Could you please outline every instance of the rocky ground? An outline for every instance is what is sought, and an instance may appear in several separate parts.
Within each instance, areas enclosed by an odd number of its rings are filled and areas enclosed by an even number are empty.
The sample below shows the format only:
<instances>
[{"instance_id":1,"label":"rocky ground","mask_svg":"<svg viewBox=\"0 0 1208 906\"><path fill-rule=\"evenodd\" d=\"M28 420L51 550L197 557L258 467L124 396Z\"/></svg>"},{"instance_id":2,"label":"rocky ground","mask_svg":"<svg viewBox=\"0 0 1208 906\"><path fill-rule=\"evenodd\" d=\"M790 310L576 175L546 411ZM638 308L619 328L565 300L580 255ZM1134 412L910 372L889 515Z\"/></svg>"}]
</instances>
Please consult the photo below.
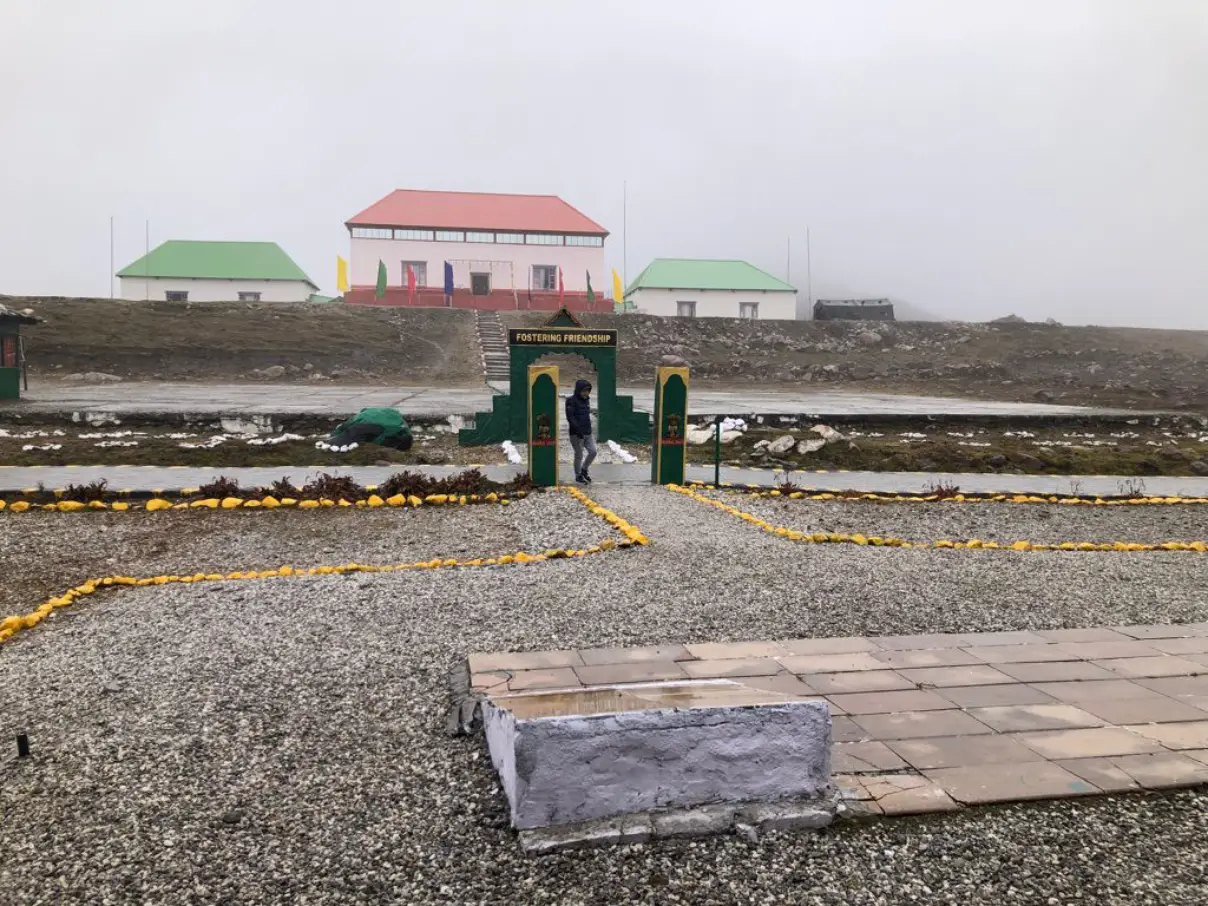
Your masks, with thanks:
<instances>
[{"instance_id":1,"label":"rocky ground","mask_svg":"<svg viewBox=\"0 0 1208 906\"><path fill-rule=\"evenodd\" d=\"M219 426L195 426L184 430L180 425L142 425L131 428L115 427L76 427L59 424L10 424L0 427L0 463L17 466L110 464L208 466L259 466L424 465L505 463L507 459L501 447L462 447L457 444L456 432L445 425L414 428L415 445L407 452L367 444L343 453L316 447L315 443L330 438L330 429L302 428L267 434L223 431Z\"/></svg>"},{"instance_id":2,"label":"rocky ground","mask_svg":"<svg viewBox=\"0 0 1208 906\"><path fill-rule=\"evenodd\" d=\"M0 530L5 560L15 568L0 587L0 613L15 613L87 579L111 575L152 576L162 574L224 571L356 563L385 564L413 562L438 557L467 558L542 549L559 540L542 533L540 513L552 508L576 518L576 542L591 544L607 535L605 524L592 521L570 498L546 495L531 502L439 509L359 509L202 511L145 513L94 512L67 515L36 511L0 514Z\"/></svg>"},{"instance_id":3,"label":"rocky ground","mask_svg":"<svg viewBox=\"0 0 1208 906\"><path fill-rule=\"evenodd\" d=\"M618 379L646 384L663 355L679 356L693 367L693 380L719 386L810 384L828 388L1159 409L1208 410L1208 335L1204 332L1059 326L1055 324L932 322L881 323L660 318L633 314L586 316L589 325L619 329ZM283 381L354 381L358 383L421 383L434 380L451 385L479 385L484 377L472 311L444 309L382 309L369 306L137 302L88 299L35 299L0 296L0 303L19 310L29 308L46 322L26 330L30 367L35 378L54 377L93 382L123 379ZM508 326L541 323L544 313L501 313Z\"/></svg>"},{"instance_id":4,"label":"rocky ground","mask_svg":"<svg viewBox=\"0 0 1208 906\"><path fill-rule=\"evenodd\" d=\"M1202 791L979 809L927 818L842 824L822 833L771 835L753 845L731 837L532 857L521 855L480 738L450 739L443 734L449 668L468 652L763 638L1086 626L1208 619L1203 557L1177 554L1033 554L805 547L768 535L697 501L654 488L595 487L592 495L649 534L651 547L537 565L130 589L91 598L2 646L0 738L30 732L34 759L0 761L0 883L5 903L358 904L830 904L848 906L919 903L1197 906L1208 900L1204 862L1208 798ZM484 549L599 536L603 523L560 494L501 509L389 513L385 517L432 517L419 532L372 522L359 510L318 536L333 556L424 555L457 545ZM146 568L199 559L242 566L302 552L253 529L258 513L221 535L220 521L240 515L207 515L192 539ZM902 533L927 534L944 519L1082 519L1068 530L1092 531L1098 511L1016 506L876 510ZM100 543L105 516L54 516L63 540L13 554L12 543L34 523L3 519L5 575L32 559ZM1176 511L1154 507L1123 513L1134 533ZM124 563L138 560L141 540L131 534L109 554Z\"/></svg>"},{"instance_id":5,"label":"rocky ground","mask_svg":"<svg viewBox=\"0 0 1208 906\"><path fill-rule=\"evenodd\" d=\"M1197 419L1183 418L1108 423L1086 418L1058 426L1017 426L1001 422L946 424L921 418L917 423L861 421L838 425L838 436L827 426L816 427L807 421L793 428L751 424L745 432L726 432L722 450L722 464L782 471L813 470L887 471L1146 476L1208 476L1208 432ZM455 428L446 423L415 427L416 444L408 453L370 445L340 454L314 445L329 436L330 427L314 420L269 434L226 432L218 424L193 426L142 424L131 426L82 427L68 424L7 423L0 417L0 463L17 466L104 465L270 466L504 464L509 458L502 446L459 447ZM713 463L715 446L710 428L688 431L690 462ZM626 452L648 462L648 445L629 444ZM600 444L600 462L623 459L605 444ZM564 435L564 457L571 455Z\"/></svg>"},{"instance_id":6,"label":"rocky ground","mask_svg":"<svg viewBox=\"0 0 1208 906\"><path fill-rule=\"evenodd\" d=\"M723 463L779 470L799 469L1028 474L1152 476L1161 475L1208 475L1208 431L1197 419L1105 421L1089 418L1079 425L1021 427L1002 423L947 425L923 418L913 423L862 421L837 426L807 424L791 429L752 425L742 432L723 432ZM715 448L712 431L704 426L688 432L690 462L713 463Z\"/></svg>"},{"instance_id":7,"label":"rocky ground","mask_svg":"<svg viewBox=\"0 0 1208 906\"><path fill-rule=\"evenodd\" d=\"M653 365L664 354L678 355L693 367L693 380L742 386L759 383L800 384L830 388L1157 409L1208 410L1208 332L1082 327L1027 323L762 321L662 318L632 314L585 316L588 325L619 329L618 367L620 381L650 381ZM537 320L533 314L504 314L504 321L517 326Z\"/></svg>"},{"instance_id":8,"label":"rocky ground","mask_svg":"<svg viewBox=\"0 0 1208 906\"><path fill-rule=\"evenodd\" d=\"M1065 541L1102 543L1127 542L1157 544L1169 541L1208 541L1208 505L1157 506L1089 506L1010 504L975 502L903 503L876 501L815 501L783 498L759 498L741 492L700 490L701 494L753 514L773 525L811 533L843 533L895 537L914 542L976 539L1007 544L1022 540L1055 545Z\"/></svg>"}]
</instances>

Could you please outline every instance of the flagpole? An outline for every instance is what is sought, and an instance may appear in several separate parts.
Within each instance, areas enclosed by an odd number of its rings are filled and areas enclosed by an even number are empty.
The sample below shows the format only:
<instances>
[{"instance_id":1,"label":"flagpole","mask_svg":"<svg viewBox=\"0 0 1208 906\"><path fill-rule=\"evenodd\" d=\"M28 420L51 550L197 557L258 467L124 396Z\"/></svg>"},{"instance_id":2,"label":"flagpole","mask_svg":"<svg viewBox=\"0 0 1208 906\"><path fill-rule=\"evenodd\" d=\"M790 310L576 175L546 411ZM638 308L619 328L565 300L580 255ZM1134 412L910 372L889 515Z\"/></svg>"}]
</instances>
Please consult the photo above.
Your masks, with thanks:
<instances>
[{"instance_id":1,"label":"flagpole","mask_svg":"<svg viewBox=\"0 0 1208 906\"><path fill-rule=\"evenodd\" d=\"M807 304L811 317L813 311L812 288L812 266L811 243L810 229L807 225L806 234L807 268Z\"/></svg>"},{"instance_id":2,"label":"flagpole","mask_svg":"<svg viewBox=\"0 0 1208 906\"><path fill-rule=\"evenodd\" d=\"M627 180L623 180L623 223L622 236L623 254L622 281L624 286L628 285L627 280L628 276L627 269Z\"/></svg>"},{"instance_id":3,"label":"flagpole","mask_svg":"<svg viewBox=\"0 0 1208 906\"><path fill-rule=\"evenodd\" d=\"M110 265L109 270L110 296L111 300L115 298L114 285L115 254L114 251L114 216L110 215L110 231Z\"/></svg>"}]
</instances>

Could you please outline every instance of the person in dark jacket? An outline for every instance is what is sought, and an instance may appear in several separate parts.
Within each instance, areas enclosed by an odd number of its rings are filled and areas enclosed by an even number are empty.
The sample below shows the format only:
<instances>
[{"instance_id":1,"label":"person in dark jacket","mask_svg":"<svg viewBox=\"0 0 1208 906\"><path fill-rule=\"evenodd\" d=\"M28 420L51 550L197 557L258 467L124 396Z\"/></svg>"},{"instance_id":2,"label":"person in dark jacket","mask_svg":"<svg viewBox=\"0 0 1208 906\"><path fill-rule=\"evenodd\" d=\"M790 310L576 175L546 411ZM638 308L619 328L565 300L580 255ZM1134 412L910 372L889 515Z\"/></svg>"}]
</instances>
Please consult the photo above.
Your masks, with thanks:
<instances>
[{"instance_id":1,"label":"person in dark jacket","mask_svg":"<svg viewBox=\"0 0 1208 906\"><path fill-rule=\"evenodd\" d=\"M574 467L576 482L583 484L591 483L591 479L588 470L597 453L596 443L592 435L590 396L592 385L589 381L581 379L576 381L573 394L566 398L565 407L568 424L570 441L574 452Z\"/></svg>"}]
</instances>

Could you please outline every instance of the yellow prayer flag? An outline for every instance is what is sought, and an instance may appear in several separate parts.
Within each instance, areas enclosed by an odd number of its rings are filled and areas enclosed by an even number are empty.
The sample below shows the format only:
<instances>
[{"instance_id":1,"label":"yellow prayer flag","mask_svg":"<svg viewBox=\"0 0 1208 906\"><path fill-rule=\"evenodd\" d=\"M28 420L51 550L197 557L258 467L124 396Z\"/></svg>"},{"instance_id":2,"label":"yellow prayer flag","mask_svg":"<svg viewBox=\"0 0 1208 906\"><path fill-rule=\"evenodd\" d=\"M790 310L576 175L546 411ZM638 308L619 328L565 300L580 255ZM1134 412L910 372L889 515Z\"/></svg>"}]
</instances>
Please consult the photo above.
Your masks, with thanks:
<instances>
[{"instance_id":1,"label":"yellow prayer flag","mask_svg":"<svg viewBox=\"0 0 1208 906\"><path fill-rule=\"evenodd\" d=\"M622 282L615 268L612 270L613 286L613 301L618 306L623 304L623 293Z\"/></svg>"},{"instance_id":2,"label":"yellow prayer flag","mask_svg":"<svg viewBox=\"0 0 1208 906\"><path fill-rule=\"evenodd\" d=\"M342 257L337 255L337 287L339 292L344 293L348 292L349 288L348 277L348 262Z\"/></svg>"}]
</instances>

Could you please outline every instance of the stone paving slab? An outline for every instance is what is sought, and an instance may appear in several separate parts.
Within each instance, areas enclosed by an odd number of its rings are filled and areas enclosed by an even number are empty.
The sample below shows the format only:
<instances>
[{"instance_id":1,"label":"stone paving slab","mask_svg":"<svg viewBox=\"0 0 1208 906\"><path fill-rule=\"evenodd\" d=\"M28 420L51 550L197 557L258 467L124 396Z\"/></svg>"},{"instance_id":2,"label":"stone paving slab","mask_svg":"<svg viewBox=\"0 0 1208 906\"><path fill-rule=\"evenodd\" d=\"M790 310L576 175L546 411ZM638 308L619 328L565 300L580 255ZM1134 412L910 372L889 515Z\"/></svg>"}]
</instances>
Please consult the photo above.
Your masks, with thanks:
<instances>
[{"instance_id":1,"label":"stone paving slab","mask_svg":"<svg viewBox=\"0 0 1208 906\"><path fill-rule=\"evenodd\" d=\"M681 692L656 696L663 707L700 707L721 696L734 703L816 699L827 703L832 713L832 769L848 815L892 815L951 810L964 805L1068 797L1142 789L1156 790L1208 783L1208 651L1208 623L1081 629L684 644L579 651L471 654L468 660L474 691L495 696L541 690L611 688L610 696L643 683L670 680L687 684ZM701 682L716 684L703 692L694 689Z\"/></svg>"}]
</instances>

